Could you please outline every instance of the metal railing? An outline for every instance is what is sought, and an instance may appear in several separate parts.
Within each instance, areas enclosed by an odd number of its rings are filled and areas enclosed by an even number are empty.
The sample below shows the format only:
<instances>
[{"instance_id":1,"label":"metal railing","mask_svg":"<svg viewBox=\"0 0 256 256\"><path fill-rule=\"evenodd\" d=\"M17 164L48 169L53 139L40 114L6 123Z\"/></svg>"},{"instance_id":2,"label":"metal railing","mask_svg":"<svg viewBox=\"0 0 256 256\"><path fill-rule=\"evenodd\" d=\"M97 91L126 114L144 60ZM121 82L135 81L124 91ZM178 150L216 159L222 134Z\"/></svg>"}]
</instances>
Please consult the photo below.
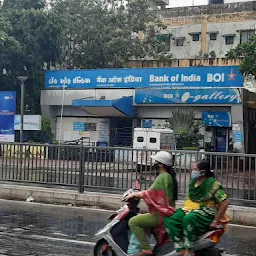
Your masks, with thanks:
<instances>
[{"instance_id":1,"label":"metal railing","mask_svg":"<svg viewBox=\"0 0 256 256\"><path fill-rule=\"evenodd\" d=\"M144 150L137 150L130 148L88 147L81 145L59 145L25 144L13 143L7 144L1 144L0 159L0 181L13 181L27 183L32 183L45 184L57 186L67 186L78 189L81 193L87 188L93 188L106 191L117 190L124 190L135 187L136 179L140 178L144 181L141 189L148 188L158 174L150 155L156 153L156 151ZM228 194L229 198L247 201L256 201L256 155L228 153L221 153L190 151L172 151L174 158L174 168L177 177L179 188L179 195L184 195L186 194L193 164L201 159L205 159L209 161L217 178L221 183Z\"/></svg>"}]
</instances>

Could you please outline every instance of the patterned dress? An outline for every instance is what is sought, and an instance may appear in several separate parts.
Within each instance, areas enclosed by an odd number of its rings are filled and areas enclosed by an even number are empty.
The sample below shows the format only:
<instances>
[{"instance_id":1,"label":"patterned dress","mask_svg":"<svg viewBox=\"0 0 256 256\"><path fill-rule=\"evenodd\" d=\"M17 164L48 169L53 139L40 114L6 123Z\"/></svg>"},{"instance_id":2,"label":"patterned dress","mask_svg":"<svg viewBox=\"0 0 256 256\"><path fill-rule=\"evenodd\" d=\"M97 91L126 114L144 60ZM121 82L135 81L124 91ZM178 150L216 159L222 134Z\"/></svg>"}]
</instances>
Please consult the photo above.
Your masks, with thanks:
<instances>
[{"instance_id":1,"label":"patterned dress","mask_svg":"<svg viewBox=\"0 0 256 256\"><path fill-rule=\"evenodd\" d=\"M174 244L174 248L178 252L185 249L192 250L193 244L197 238L206 232L217 214L218 206L220 203L227 199L227 196L222 187L220 183L214 178L210 177L205 180L198 186L195 179L192 179L189 186L189 190L187 198L182 208L178 209L172 216L165 217L164 222L165 227L168 234Z\"/></svg>"}]
</instances>

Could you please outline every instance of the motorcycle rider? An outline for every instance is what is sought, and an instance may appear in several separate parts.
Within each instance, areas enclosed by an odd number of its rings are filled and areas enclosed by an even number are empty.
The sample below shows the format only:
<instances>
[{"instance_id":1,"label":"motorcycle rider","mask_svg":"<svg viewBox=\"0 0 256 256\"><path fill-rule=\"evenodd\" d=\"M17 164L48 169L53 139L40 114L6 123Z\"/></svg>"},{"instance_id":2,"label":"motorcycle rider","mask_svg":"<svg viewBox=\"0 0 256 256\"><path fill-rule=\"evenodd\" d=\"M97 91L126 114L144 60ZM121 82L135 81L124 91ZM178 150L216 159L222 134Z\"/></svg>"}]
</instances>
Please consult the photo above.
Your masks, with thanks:
<instances>
[{"instance_id":1,"label":"motorcycle rider","mask_svg":"<svg viewBox=\"0 0 256 256\"><path fill-rule=\"evenodd\" d=\"M193 256L194 252L192 251L193 245L196 239L207 231L209 227L216 228L224 215L229 203L229 201L220 183L216 179L210 168L210 164L206 161L202 161L195 164L194 169L192 172L192 178L190 182L188 194L185 202L182 208L177 210L173 215L164 218L164 222L165 228L173 243L178 255Z\"/></svg>"},{"instance_id":2,"label":"motorcycle rider","mask_svg":"<svg viewBox=\"0 0 256 256\"><path fill-rule=\"evenodd\" d=\"M153 255L153 252L148 241L145 231L145 228L156 228L163 225L163 220L165 216L171 216L175 211L175 200L177 200L177 194L178 192L176 176L172 168L172 156L169 152L165 151L161 151L156 154L150 157L155 160L160 173L150 188L147 190L135 193L127 196L125 200L127 201L132 197L143 199L146 203L148 207L149 213L144 214L140 215L134 217L129 220L129 227L136 237L141 244L142 252L136 255L139 256L144 256ZM163 227L161 232L158 233L158 238L161 239L165 234L165 230Z\"/></svg>"}]
</instances>

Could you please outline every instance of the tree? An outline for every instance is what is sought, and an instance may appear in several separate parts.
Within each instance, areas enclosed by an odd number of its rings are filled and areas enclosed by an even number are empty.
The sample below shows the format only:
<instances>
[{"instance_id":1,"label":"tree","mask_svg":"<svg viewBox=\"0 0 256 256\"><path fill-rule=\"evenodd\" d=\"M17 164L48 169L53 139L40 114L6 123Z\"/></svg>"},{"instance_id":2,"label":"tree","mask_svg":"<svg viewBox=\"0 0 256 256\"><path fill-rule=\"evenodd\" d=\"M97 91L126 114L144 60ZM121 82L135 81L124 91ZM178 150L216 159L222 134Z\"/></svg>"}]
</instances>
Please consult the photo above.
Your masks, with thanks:
<instances>
[{"instance_id":1,"label":"tree","mask_svg":"<svg viewBox=\"0 0 256 256\"><path fill-rule=\"evenodd\" d=\"M35 142L46 143L50 143L52 141L53 137L53 135L51 129L51 124L49 119L45 117L42 117L41 131L39 131L35 134L34 139Z\"/></svg>"},{"instance_id":2,"label":"tree","mask_svg":"<svg viewBox=\"0 0 256 256\"><path fill-rule=\"evenodd\" d=\"M4 17L0 12L0 48L1 58L0 62L5 63L8 61L8 55L10 51L16 54L18 54L20 51L21 53L21 46L19 42L12 36L9 35L11 34L13 29L12 26L6 17Z\"/></svg>"},{"instance_id":3,"label":"tree","mask_svg":"<svg viewBox=\"0 0 256 256\"><path fill-rule=\"evenodd\" d=\"M6 10L4 9L8 10L12 8L13 9L27 9L25 10L34 9L40 9L45 7L46 5L46 1L44 0L4 0L3 9Z\"/></svg>"},{"instance_id":4,"label":"tree","mask_svg":"<svg viewBox=\"0 0 256 256\"><path fill-rule=\"evenodd\" d=\"M178 109L177 111L173 111L172 113L172 117L168 119L169 127L173 130L174 130L177 140L177 142L178 148L185 149L190 149L194 148L196 149L199 145L199 140L201 140L203 136L199 133L201 126L202 128L202 123L196 119L195 113L192 111L187 112L183 112Z\"/></svg>"},{"instance_id":5,"label":"tree","mask_svg":"<svg viewBox=\"0 0 256 256\"><path fill-rule=\"evenodd\" d=\"M3 7L0 11L0 80L1 90L16 90L18 102L19 100L20 86L16 76L28 74L29 78L26 82L26 90L25 101L31 114L37 114L41 113L40 102L40 92L44 87L44 71L52 66L72 69L77 68L109 68L124 67L130 58L150 58L158 59L168 65L172 62L171 56L163 53L164 44L158 41L156 36L163 27L149 8L147 0L130 0L126 1L114 0L59 0L53 1L53 7L49 9L45 8L45 0L5 0ZM17 111L19 112L19 101Z\"/></svg>"},{"instance_id":6,"label":"tree","mask_svg":"<svg viewBox=\"0 0 256 256\"><path fill-rule=\"evenodd\" d=\"M26 90L25 101L28 106L31 114L38 114L41 112L40 105L40 92L44 87L44 75L46 64L54 63L58 59L61 49L61 45L59 40L60 28L58 21L52 13L42 9L38 9L42 1L31 1L31 9L26 9L18 6L18 3L27 3L30 1L22 1L6 0L3 7L0 12L0 78L1 90L16 90L19 102L20 86L16 76L23 75L28 75L30 79L26 81ZM15 8L11 8L7 7L13 2ZM20 104L18 102L17 107L19 111Z\"/></svg>"},{"instance_id":7,"label":"tree","mask_svg":"<svg viewBox=\"0 0 256 256\"><path fill-rule=\"evenodd\" d=\"M237 46L235 49L231 49L227 54L226 57L230 59L241 59L240 69L241 73L249 75L247 74L250 74L256 76L256 35L254 35L246 42Z\"/></svg>"},{"instance_id":8,"label":"tree","mask_svg":"<svg viewBox=\"0 0 256 256\"><path fill-rule=\"evenodd\" d=\"M128 60L132 58L156 58L160 57L163 61L163 44L157 40L156 34L162 25L157 20L153 11L149 10L148 0L131 0L127 1L109 0L59 0L53 8L54 12L58 15L63 24L62 37L63 47L61 63L66 63L67 68L81 68L85 69L98 68L111 68L124 67ZM171 60L171 55L166 57Z\"/></svg>"}]
</instances>

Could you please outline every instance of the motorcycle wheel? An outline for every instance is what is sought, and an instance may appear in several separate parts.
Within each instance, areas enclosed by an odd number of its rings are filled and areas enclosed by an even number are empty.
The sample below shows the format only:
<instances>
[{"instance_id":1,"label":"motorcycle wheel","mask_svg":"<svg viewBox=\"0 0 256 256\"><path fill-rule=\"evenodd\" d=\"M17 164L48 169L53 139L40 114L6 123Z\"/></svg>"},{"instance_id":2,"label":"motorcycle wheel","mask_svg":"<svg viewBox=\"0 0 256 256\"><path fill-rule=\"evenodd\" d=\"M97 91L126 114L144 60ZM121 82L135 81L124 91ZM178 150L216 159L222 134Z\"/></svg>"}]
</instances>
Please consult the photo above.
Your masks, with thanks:
<instances>
[{"instance_id":1,"label":"motorcycle wheel","mask_svg":"<svg viewBox=\"0 0 256 256\"><path fill-rule=\"evenodd\" d=\"M98 241L94 248L94 256L116 256L116 253L110 249L108 249L105 253L104 248L105 246L109 244L103 239L99 241ZM108 251L111 250L110 252Z\"/></svg>"},{"instance_id":2,"label":"motorcycle wheel","mask_svg":"<svg viewBox=\"0 0 256 256\"><path fill-rule=\"evenodd\" d=\"M214 247L210 247L212 248L208 248L198 251L195 252L195 256L222 256L222 255L221 251L218 248Z\"/></svg>"}]
</instances>

